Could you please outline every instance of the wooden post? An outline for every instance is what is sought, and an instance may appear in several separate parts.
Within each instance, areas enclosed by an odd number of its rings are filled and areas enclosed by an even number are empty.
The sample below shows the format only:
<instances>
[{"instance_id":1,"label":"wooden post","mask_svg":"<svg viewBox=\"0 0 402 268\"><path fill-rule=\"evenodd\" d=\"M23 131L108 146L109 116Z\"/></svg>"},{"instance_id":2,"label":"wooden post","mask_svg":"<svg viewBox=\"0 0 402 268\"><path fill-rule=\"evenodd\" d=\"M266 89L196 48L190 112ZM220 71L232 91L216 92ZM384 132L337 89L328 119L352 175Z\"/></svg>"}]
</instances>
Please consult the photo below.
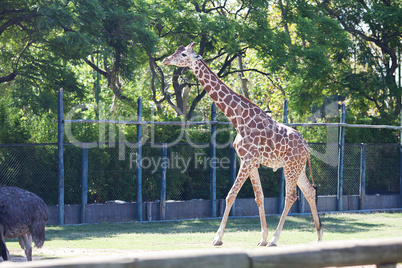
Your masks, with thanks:
<instances>
[{"instance_id":1,"label":"wooden post","mask_svg":"<svg viewBox=\"0 0 402 268\"><path fill-rule=\"evenodd\" d=\"M361 154L360 173L360 184L359 203L359 209L362 210L364 209L365 197L365 185L366 167L366 159L365 148L366 146L363 142L361 145Z\"/></svg>"},{"instance_id":2,"label":"wooden post","mask_svg":"<svg viewBox=\"0 0 402 268\"><path fill-rule=\"evenodd\" d=\"M211 217L217 217L216 200L216 124L214 123L216 120L216 105L214 102L211 107L211 133L210 154L210 190L211 212Z\"/></svg>"},{"instance_id":3,"label":"wooden post","mask_svg":"<svg viewBox=\"0 0 402 268\"><path fill-rule=\"evenodd\" d=\"M231 144L230 147L230 182L232 188L237 176L236 171L236 152L233 146L233 144ZM236 214L235 210L236 211L235 207L236 205L236 201L235 201L232 206L230 214L230 216L235 216Z\"/></svg>"},{"instance_id":4,"label":"wooden post","mask_svg":"<svg viewBox=\"0 0 402 268\"><path fill-rule=\"evenodd\" d=\"M142 201L142 125L138 123L137 128L137 158L138 160L136 170L137 194L137 221L142 221L143 216ZM142 97L139 97L137 101L137 120L138 122L142 121Z\"/></svg>"},{"instance_id":5,"label":"wooden post","mask_svg":"<svg viewBox=\"0 0 402 268\"><path fill-rule=\"evenodd\" d=\"M343 204L342 200L343 196L343 168L344 148L344 141L345 143L344 136L345 126L340 126L339 147L338 169L338 187L337 194L337 210L342 212L343 208ZM341 109L341 114L340 123L343 124L345 123L345 104L342 104Z\"/></svg>"},{"instance_id":6,"label":"wooden post","mask_svg":"<svg viewBox=\"0 0 402 268\"><path fill-rule=\"evenodd\" d=\"M59 224L64 226L64 157L63 150L64 152L63 141L63 115L64 111L63 110L63 87L58 92L58 97L57 101L58 109L58 192Z\"/></svg>"},{"instance_id":7,"label":"wooden post","mask_svg":"<svg viewBox=\"0 0 402 268\"><path fill-rule=\"evenodd\" d=\"M282 167L281 170L281 175L279 187L279 196L278 209L278 213L281 214L283 210L284 206L285 192L285 180L284 171ZM286 124L287 122L288 99L287 98L284 100L283 111L283 123Z\"/></svg>"},{"instance_id":8,"label":"wooden post","mask_svg":"<svg viewBox=\"0 0 402 268\"><path fill-rule=\"evenodd\" d=\"M163 142L162 146L161 159L161 185L160 204L160 220L165 220L166 218L166 185L167 165L167 144Z\"/></svg>"},{"instance_id":9,"label":"wooden post","mask_svg":"<svg viewBox=\"0 0 402 268\"><path fill-rule=\"evenodd\" d=\"M80 219L80 223L84 223L86 222L87 210L87 202L88 182L88 148L85 143L82 143L81 154L81 198Z\"/></svg>"}]
</instances>

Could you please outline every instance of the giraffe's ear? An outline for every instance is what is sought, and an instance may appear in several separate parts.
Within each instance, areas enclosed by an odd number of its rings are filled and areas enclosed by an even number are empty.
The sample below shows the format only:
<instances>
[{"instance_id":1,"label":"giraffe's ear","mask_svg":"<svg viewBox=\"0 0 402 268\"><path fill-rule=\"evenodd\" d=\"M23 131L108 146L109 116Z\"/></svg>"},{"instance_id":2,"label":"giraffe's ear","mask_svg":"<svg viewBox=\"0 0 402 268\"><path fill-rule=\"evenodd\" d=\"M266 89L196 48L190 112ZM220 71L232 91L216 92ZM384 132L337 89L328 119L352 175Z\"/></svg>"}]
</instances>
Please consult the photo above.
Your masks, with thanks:
<instances>
[{"instance_id":1,"label":"giraffe's ear","mask_svg":"<svg viewBox=\"0 0 402 268\"><path fill-rule=\"evenodd\" d=\"M202 58L202 56L198 55L193 56L193 58L197 60L203 59Z\"/></svg>"},{"instance_id":2,"label":"giraffe's ear","mask_svg":"<svg viewBox=\"0 0 402 268\"><path fill-rule=\"evenodd\" d=\"M184 51L185 49L183 45L181 45L177 48L176 52Z\"/></svg>"},{"instance_id":3,"label":"giraffe's ear","mask_svg":"<svg viewBox=\"0 0 402 268\"><path fill-rule=\"evenodd\" d=\"M193 52L193 49L196 44L197 43L194 42L190 43L190 44L186 46L186 50L190 52Z\"/></svg>"}]
</instances>

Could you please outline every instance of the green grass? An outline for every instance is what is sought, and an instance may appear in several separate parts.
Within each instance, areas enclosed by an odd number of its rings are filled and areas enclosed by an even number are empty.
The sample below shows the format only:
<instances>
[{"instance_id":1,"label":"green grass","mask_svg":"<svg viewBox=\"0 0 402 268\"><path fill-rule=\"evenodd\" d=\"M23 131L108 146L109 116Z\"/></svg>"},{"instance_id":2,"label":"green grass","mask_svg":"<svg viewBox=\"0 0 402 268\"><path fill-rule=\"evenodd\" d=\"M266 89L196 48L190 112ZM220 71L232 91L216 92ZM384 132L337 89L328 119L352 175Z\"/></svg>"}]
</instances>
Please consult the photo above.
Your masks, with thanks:
<instances>
[{"instance_id":1,"label":"green grass","mask_svg":"<svg viewBox=\"0 0 402 268\"><path fill-rule=\"evenodd\" d=\"M206 249L216 250L211 244L220 223L220 219L214 220L197 220L162 222L149 222L109 223L61 226L47 226L45 243L43 249L33 249L33 256L39 256L43 259L107 255L118 255L131 254L136 252L169 250ZM374 213L372 214L322 214L321 218L324 228L324 241L393 237L402 237L402 213ZM250 249L257 248L257 244L260 240L260 227L259 218L229 218L223 241L223 248L235 248ZM312 216L288 216L278 246L284 246L312 242L317 239ZM25 256L16 239L7 241L7 245L12 256ZM279 220L279 216L267 216L269 235L268 240L271 237Z\"/></svg>"}]
</instances>

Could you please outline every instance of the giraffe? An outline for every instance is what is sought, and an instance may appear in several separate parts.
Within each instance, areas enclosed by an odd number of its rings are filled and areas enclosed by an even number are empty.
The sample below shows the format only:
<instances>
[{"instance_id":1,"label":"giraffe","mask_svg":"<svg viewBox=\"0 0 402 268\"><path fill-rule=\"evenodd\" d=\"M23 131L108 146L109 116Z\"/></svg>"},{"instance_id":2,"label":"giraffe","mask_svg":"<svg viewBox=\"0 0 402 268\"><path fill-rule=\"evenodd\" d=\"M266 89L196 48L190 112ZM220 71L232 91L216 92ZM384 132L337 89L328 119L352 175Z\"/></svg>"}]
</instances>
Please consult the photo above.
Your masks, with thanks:
<instances>
[{"instance_id":1,"label":"giraffe","mask_svg":"<svg viewBox=\"0 0 402 268\"><path fill-rule=\"evenodd\" d=\"M208 94L220 109L232 123L237 132L233 145L241 161L237 177L226 198L226 205L220 226L213 242L213 246L219 246L223 244L222 240L229 213L239 191L246 180L250 178L253 188L261 222L261 240L257 245L262 246L276 246L286 218L291 207L297 198L297 185L301 189L310 205L319 241L321 241L323 234L316 206L316 188L309 183L306 174L306 161L308 161L311 173L310 154L309 146L298 131L277 122L260 109L257 105L228 87L207 65L193 50L195 43L191 43L187 46L179 46L175 53L163 60L163 64L190 68L194 73ZM271 240L267 242L268 233L264 205L264 196L258 170L260 164L270 167L275 171L280 167L284 168L286 187L286 194L284 208L276 230Z\"/></svg>"}]
</instances>

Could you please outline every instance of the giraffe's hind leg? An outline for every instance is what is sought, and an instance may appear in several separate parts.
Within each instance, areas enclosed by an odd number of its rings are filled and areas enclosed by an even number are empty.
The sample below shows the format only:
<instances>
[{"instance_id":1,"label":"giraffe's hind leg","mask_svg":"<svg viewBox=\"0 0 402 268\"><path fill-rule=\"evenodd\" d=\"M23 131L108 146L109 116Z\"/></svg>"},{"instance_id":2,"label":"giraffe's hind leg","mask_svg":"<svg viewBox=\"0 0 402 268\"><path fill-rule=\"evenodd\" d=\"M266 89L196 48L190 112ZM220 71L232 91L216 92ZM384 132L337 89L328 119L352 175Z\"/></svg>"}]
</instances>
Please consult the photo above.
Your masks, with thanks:
<instances>
[{"instance_id":1,"label":"giraffe's hind leg","mask_svg":"<svg viewBox=\"0 0 402 268\"><path fill-rule=\"evenodd\" d=\"M279 222L276 230L273 237L272 238L269 243L268 246L276 246L280 236L284 223L289 212L294 202L296 201L297 197L297 190L296 186L297 180L297 176L294 171L295 170L290 167L284 167L285 180L286 184L286 192L284 208Z\"/></svg>"},{"instance_id":2,"label":"giraffe's hind leg","mask_svg":"<svg viewBox=\"0 0 402 268\"><path fill-rule=\"evenodd\" d=\"M310 206L314 221L315 225L317 231L318 241L321 241L323 236L322 226L319 217L317 209L316 198L316 191L313 186L312 186L308 180L306 175L305 170L300 174L297 184L303 193Z\"/></svg>"}]
</instances>

